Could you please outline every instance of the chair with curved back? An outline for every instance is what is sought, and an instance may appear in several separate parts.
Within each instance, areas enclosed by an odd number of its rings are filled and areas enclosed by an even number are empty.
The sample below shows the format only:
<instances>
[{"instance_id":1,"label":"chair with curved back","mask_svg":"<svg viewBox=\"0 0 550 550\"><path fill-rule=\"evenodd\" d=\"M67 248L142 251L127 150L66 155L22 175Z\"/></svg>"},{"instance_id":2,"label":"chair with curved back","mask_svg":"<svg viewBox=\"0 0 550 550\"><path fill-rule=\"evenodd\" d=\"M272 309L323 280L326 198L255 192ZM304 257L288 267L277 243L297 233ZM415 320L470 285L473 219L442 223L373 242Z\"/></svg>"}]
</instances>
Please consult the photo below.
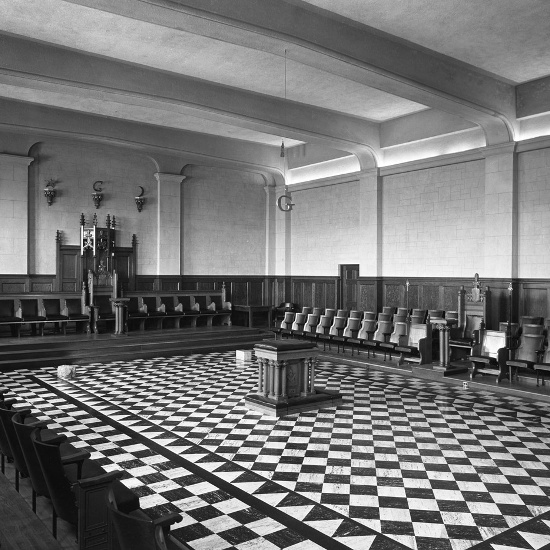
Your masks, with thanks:
<instances>
[{"instance_id":1,"label":"chair with curved back","mask_svg":"<svg viewBox=\"0 0 550 550\"><path fill-rule=\"evenodd\" d=\"M108 492L107 499L107 507L110 519L120 550L182 550L181 543L175 544L169 534L170 526L183 520L179 513L169 513L153 520L140 509L130 513L126 513L120 510L112 491Z\"/></svg>"},{"instance_id":2,"label":"chair with curved back","mask_svg":"<svg viewBox=\"0 0 550 550\"><path fill-rule=\"evenodd\" d=\"M302 333L304 329L305 323L306 323L308 314L306 313L296 313L294 320L291 326L290 336L293 337Z\"/></svg>"},{"instance_id":3,"label":"chair with curved back","mask_svg":"<svg viewBox=\"0 0 550 550\"><path fill-rule=\"evenodd\" d=\"M74 322L76 331L84 331L89 334L91 330L91 317L88 306L83 307L82 300L79 298L67 298L65 301L65 306L64 310L68 318L68 322ZM82 312L86 310L86 313Z\"/></svg>"},{"instance_id":4,"label":"chair with curved back","mask_svg":"<svg viewBox=\"0 0 550 550\"><path fill-rule=\"evenodd\" d=\"M346 325L347 321L347 317L334 317L330 327L328 333L324 334L319 334L319 339L323 341L324 350L326 347L327 341L329 345L329 349L331 349L331 342L335 336L341 336Z\"/></svg>"},{"instance_id":5,"label":"chair with curved back","mask_svg":"<svg viewBox=\"0 0 550 550\"><path fill-rule=\"evenodd\" d=\"M282 339L284 334L290 335L292 327L295 317L297 314L293 312L288 311L284 313L284 317L279 326L273 331L277 334L275 335L280 334Z\"/></svg>"},{"instance_id":6,"label":"chair with curved back","mask_svg":"<svg viewBox=\"0 0 550 550\"><path fill-rule=\"evenodd\" d=\"M280 305L273 308L273 323L276 325L278 321L282 321L284 318L287 312L293 313L297 313L299 310L298 304L289 302L281 302Z\"/></svg>"},{"instance_id":7,"label":"chair with curved back","mask_svg":"<svg viewBox=\"0 0 550 550\"><path fill-rule=\"evenodd\" d=\"M349 313L349 317L352 318L356 318L361 320L363 317L363 312L358 310L351 310Z\"/></svg>"},{"instance_id":8,"label":"chair with curved back","mask_svg":"<svg viewBox=\"0 0 550 550\"><path fill-rule=\"evenodd\" d=\"M333 318L336 316L337 311L336 309L326 308L325 311L324 315L328 317Z\"/></svg>"},{"instance_id":9,"label":"chair with curved back","mask_svg":"<svg viewBox=\"0 0 550 550\"><path fill-rule=\"evenodd\" d=\"M366 347L367 349L367 357L370 357L370 348L364 344L366 342L372 340L374 333L375 333L377 324L375 319L363 319L359 330L355 338L349 338L348 342L351 346L352 356L355 348ZM359 356L359 349L356 350Z\"/></svg>"},{"instance_id":10,"label":"chair with curved back","mask_svg":"<svg viewBox=\"0 0 550 550\"><path fill-rule=\"evenodd\" d=\"M133 492L118 481L123 475L123 471L117 470L107 473L97 463L90 459L90 453L80 450L71 455L61 455L60 444L65 440L62 436L55 440L43 441L39 429L34 429L30 435L44 478L56 516L77 527L78 531L78 539L84 547L93 547L96 537L103 538L105 534L101 532L101 526L104 525L104 532L108 529L107 502L107 491L112 490L119 504L119 508L128 513L139 508L139 498Z\"/></svg>"},{"instance_id":11,"label":"chair with curved back","mask_svg":"<svg viewBox=\"0 0 550 550\"><path fill-rule=\"evenodd\" d=\"M378 313L377 318L378 322L391 322L394 314L385 312L380 312L382 313Z\"/></svg>"},{"instance_id":12,"label":"chair with curved back","mask_svg":"<svg viewBox=\"0 0 550 550\"><path fill-rule=\"evenodd\" d=\"M329 331L332 324L333 319L331 316L323 315L319 318L319 322L316 328L314 337L317 341L323 339L328 336ZM325 347L325 342L323 344Z\"/></svg>"},{"instance_id":13,"label":"chair with curved back","mask_svg":"<svg viewBox=\"0 0 550 550\"><path fill-rule=\"evenodd\" d=\"M538 335L545 334L545 329L544 325L538 324L532 323L534 324L523 324L521 327L521 335L527 334Z\"/></svg>"},{"instance_id":14,"label":"chair with curved back","mask_svg":"<svg viewBox=\"0 0 550 550\"><path fill-rule=\"evenodd\" d=\"M0 401L0 442L2 449L2 453L7 452L9 457L13 462L15 469L15 489L19 493L19 481L20 477L28 477L29 475L25 459L20 446L15 430L12 419L18 413L23 418L30 415L30 409L16 410L13 406L13 402L7 401Z\"/></svg>"},{"instance_id":15,"label":"chair with curved back","mask_svg":"<svg viewBox=\"0 0 550 550\"><path fill-rule=\"evenodd\" d=\"M445 317L445 311L440 309L434 309L432 310L428 310L427 314L430 319L444 319Z\"/></svg>"},{"instance_id":16,"label":"chair with curved back","mask_svg":"<svg viewBox=\"0 0 550 550\"><path fill-rule=\"evenodd\" d=\"M382 313L390 314L390 316L392 316L396 313L397 309L397 307L391 306L383 306L382 311Z\"/></svg>"},{"instance_id":17,"label":"chair with curved back","mask_svg":"<svg viewBox=\"0 0 550 550\"><path fill-rule=\"evenodd\" d=\"M42 301L44 308L45 316L47 321L53 322L54 326L54 333L61 329L62 333L66 335L66 328L69 317L61 313L61 306L60 299L50 299L44 298Z\"/></svg>"},{"instance_id":18,"label":"chair with curved back","mask_svg":"<svg viewBox=\"0 0 550 550\"><path fill-rule=\"evenodd\" d=\"M392 351L398 346L406 345L408 341L408 323L404 321L399 321L394 323L394 327L393 331L390 336L388 341L379 343L379 348L385 352L389 353L389 358L392 359Z\"/></svg>"},{"instance_id":19,"label":"chair with curved back","mask_svg":"<svg viewBox=\"0 0 550 550\"><path fill-rule=\"evenodd\" d=\"M319 316L314 314L310 314L307 316L307 320L304 326L302 331L294 335L304 338L315 338L316 329L319 323Z\"/></svg>"},{"instance_id":20,"label":"chair with curved back","mask_svg":"<svg viewBox=\"0 0 550 550\"><path fill-rule=\"evenodd\" d=\"M373 320L375 321L377 317L376 313L372 311L365 311L364 310L362 319L365 320Z\"/></svg>"},{"instance_id":21,"label":"chair with curved back","mask_svg":"<svg viewBox=\"0 0 550 550\"><path fill-rule=\"evenodd\" d=\"M33 443L31 439L31 434L35 429L42 430L41 438L50 442L55 441L60 437L60 453L63 455L70 455L75 453L76 449L70 444L65 442L66 436L58 436L46 429L46 424L33 417L22 415L19 410L12 418L12 422L22 455L24 459L32 490L32 509L36 512L36 496L43 496L50 499L50 495L45 480ZM55 510L52 519L52 533L56 534L56 519Z\"/></svg>"},{"instance_id":22,"label":"chair with curved back","mask_svg":"<svg viewBox=\"0 0 550 550\"><path fill-rule=\"evenodd\" d=\"M428 311L427 309L412 309L411 314L411 319L414 317L416 322L417 321L419 322L417 323L413 323L413 321L411 321L411 324L422 324L426 322L427 315Z\"/></svg>"},{"instance_id":23,"label":"chair with curved back","mask_svg":"<svg viewBox=\"0 0 550 550\"><path fill-rule=\"evenodd\" d=\"M393 331L393 324L391 320L383 321L378 320L377 328L373 336L372 340L366 341L364 343L365 346L369 348L369 352L372 352L374 356L377 350L382 350L384 354L384 360L386 359L387 351L386 349L380 348L380 344L388 341L390 336ZM389 315L391 318L391 314L386 314Z\"/></svg>"},{"instance_id":24,"label":"chair with curved back","mask_svg":"<svg viewBox=\"0 0 550 550\"><path fill-rule=\"evenodd\" d=\"M3 427L2 423L0 423L0 457L1 465L0 467L3 474L5 473L5 465L6 461L13 462L13 457L10 445L6 434ZM5 399L2 392L2 394L0 397L0 407L10 409L16 401L14 398ZM16 471L16 486L18 482L17 471Z\"/></svg>"},{"instance_id":25,"label":"chair with curved back","mask_svg":"<svg viewBox=\"0 0 550 550\"><path fill-rule=\"evenodd\" d=\"M544 321L542 317L538 316L521 316L520 319L520 326L522 327L527 324L533 324L542 325Z\"/></svg>"},{"instance_id":26,"label":"chair with curved back","mask_svg":"<svg viewBox=\"0 0 550 550\"><path fill-rule=\"evenodd\" d=\"M324 310L324 308L314 307L311 313L319 317L323 314Z\"/></svg>"},{"instance_id":27,"label":"chair with curved back","mask_svg":"<svg viewBox=\"0 0 550 550\"><path fill-rule=\"evenodd\" d=\"M139 326L139 330L142 331L145 329L145 320L147 319L147 315L140 306L139 302L138 297L130 297L127 303L126 318L128 324L133 323L137 323Z\"/></svg>"},{"instance_id":28,"label":"chair with curved back","mask_svg":"<svg viewBox=\"0 0 550 550\"><path fill-rule=\"evenodd\" d=\"M545 336L542 334L522 334L519 347L513 353L513 359L507 361L509 381L512 382L514 374L518 380L518 371L523 370L534 373L534 365L538 362L543 350Z\"/></svg>"},{"instance_id":29,"label":"chair with curved back","mask_svg":"<svg viewBox=\"0 0 550 550\"><path fill-rule=\"evenodd\" d=\"M153 296L143 296L142 298L144 309L146 313L148 318L156 321L157 328L162 328L163 320L167 314L164 308L160 308L157 304L157 297Z\"/></svg>"},{"instance_id":30,"label":"chair with curved back","mask_svg":"<svg viewBox=\"0 0 550 550\"><path fill-rule=\"evenodd\" d=\"M332 335L330 339L331 342L336 342L338 347L338 353L340 350L340 344L341 344L343 354L345 351L345 345L347 341L351 338L356 338L360 328L361 324L361 319L356 317L348 317L347 321L341 334L339 335Z\"/></svg>"}]
</instances>

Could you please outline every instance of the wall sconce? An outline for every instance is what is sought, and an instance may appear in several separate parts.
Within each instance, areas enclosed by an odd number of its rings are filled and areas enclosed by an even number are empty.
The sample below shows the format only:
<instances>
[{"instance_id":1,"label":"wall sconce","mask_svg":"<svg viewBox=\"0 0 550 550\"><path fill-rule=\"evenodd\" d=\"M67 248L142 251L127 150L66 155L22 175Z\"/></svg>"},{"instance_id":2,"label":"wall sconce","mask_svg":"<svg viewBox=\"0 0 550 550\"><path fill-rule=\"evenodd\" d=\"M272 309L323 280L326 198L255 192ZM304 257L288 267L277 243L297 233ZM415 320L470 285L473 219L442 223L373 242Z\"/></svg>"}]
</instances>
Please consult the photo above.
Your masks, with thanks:
<instances>
[{"instance_id":1,"label":"wall sconce","mask_svg":"<svg viewBox=\"0 0 550 550\"><path fill-rule=\"evenodd\" d=\"M143 207L145 203L145 199L143 196L144 192L144 188L142 186L138 186L141 191L139 195L135 196L135 201L137 208L138 212L141 212Z\"/></svg>"},{"instance_id":2,"label":"wall sconce","mask_svg":"<svg viewBox=\"0 0 550 550\"><path fill-rule=\"evenodd\" d=\"M92 198L96 209L98 209L103 198L103 194L101 193L102 189L103 188L99 186L103 184L103 181L99 180L94 182L93 187L94 193L92 193Z\"/></svg>"},{"instance_id":3,"label":"wall sconce","mask_svg":"<svg viewBox=\"0 0 550 550\"><path fill-rule=\"evenodd\" d=\"M57 179L51 178L50 179L46 181L46 186L44 189L44 195L47 201L49 207L50 206L51 206L56 195L55 184L57 183Z\"/></svg>"}]
</instances>

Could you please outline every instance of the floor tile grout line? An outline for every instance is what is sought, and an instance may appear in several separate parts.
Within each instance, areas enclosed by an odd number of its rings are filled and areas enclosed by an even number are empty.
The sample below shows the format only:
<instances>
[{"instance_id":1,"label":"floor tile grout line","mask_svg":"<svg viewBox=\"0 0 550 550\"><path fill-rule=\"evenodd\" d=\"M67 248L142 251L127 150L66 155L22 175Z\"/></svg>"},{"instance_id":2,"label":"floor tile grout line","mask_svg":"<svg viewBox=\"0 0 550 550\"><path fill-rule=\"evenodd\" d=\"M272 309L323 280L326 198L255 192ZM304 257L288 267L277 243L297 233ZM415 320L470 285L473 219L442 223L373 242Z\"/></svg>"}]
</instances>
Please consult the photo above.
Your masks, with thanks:
<instances>
[{"instance_id":1,"label":"floor tile grout line","mask_svg":"<svg viewBox=\"0 0 550 550\"><path fill-rule=\"evenodd\" d=\"M155 452L179 464L208 482L268 516L282 524L305 536L310 540L329 550L349 550L349 547L343 544L298 520L242 490L165 447L149 439L140 433L119 423L68 394L64 393L44 380L31 376L38 383L42 386L88 411L116 429L154 448ZM353 523L370 532L372 536L379 537L392 543L395 550L401 548L409 550L411 549L393 539L333 510L330 511L340 516L346 521ZM111 407L115 407L126 415L136 417L141 422L147 422L153 427L170 434L171 432L133 413L128 412L117 405L114 405L84 389L75 386L78 390L91 395L96 400L101 400ZM208 454L218 457L218 461L222 461L231 465L229 460L205 449L194 443L188 442L189 447L195 447L199 449L201 454ZM310 500L281 485L283 491L289 494L293 493L306 500ZM276 482L262 478L259 474L255 474L264 482L276 484ZM324 505L311 500L313 506L322 506ZM241 467L244 474L249 471ZM187 439L177 436L181 441Z\"/></svg>"}]
</instances>

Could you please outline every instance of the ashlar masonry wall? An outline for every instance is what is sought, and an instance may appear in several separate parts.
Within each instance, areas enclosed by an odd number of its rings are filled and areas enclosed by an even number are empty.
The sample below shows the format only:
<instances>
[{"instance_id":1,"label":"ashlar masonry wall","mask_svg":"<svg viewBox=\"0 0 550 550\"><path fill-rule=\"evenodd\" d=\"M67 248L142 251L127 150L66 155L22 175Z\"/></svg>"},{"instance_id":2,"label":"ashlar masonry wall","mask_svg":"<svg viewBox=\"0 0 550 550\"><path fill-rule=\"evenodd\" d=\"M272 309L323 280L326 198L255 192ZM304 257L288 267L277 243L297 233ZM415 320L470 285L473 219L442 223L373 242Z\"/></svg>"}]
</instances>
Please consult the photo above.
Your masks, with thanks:
<instances>
[{"instance_id":1,"label":"ashlar masonry wall","mask_svg":"<svg viewBox=\"0 0 550 550\"><path fill-rule=\"evenodd\" d=\"M524 152L518 154L518 277L523 278L550 278L550 148Z\"/></svg>"},{"instance_id":2,"label":"ashlar masonry wall","mask_svg":"<svg viewBox=\"0 0 550 550\"><path fill-rule=\"evenodd\" d=\"M484 160L478 160L384 176L382 187L382 276L425 277L470 277L474 272L483 272L484 258Z\"/></svg>"},{"instance_id":3,"label":"ashlar masonry wall","mask_svg":"<svg viewBox=\"0 0 550 550\"><path fill-rule=\"evenodd\" d=\"M266 196L263 178L253 173L219 168L194 166L185 168L186 178L183 183L182 202L182 220L183 230L182 239L183 257L182 274L187 275L199 274L204 275L265 275L266 229Z\"/></svg>"},{"instance_id":4,"label":"ashlar masonry wall","mask_svg":"<svg viewBox=\"0 0 550 550\"><path fill-rule=\"evenodd\" d=\"M360 221L359 182L357 180L337 184L292 191L292 198L295 206L292 212L291 235L292 252L291 257L292 273L301 276L336 276L338 272L338 265L359 263L362 243L359 232Z\"/></svg>"}]
</instances>

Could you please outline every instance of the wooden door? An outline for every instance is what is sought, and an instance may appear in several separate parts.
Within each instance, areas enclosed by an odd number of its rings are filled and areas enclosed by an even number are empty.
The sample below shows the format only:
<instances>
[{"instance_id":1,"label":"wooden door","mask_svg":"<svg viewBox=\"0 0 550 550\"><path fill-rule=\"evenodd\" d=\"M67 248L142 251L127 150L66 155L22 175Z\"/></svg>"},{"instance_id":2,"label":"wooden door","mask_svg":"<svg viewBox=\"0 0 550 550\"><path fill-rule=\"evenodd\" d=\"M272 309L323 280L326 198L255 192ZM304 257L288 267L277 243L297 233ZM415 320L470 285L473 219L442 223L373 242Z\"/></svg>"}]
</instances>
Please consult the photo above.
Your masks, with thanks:
<instances>
[{"instance_id":1,"label":"wooden door","mask_svg":"<svg viewBox=\"0 0 550 550\"><path fill-rule=\"evenodd\" d=\"M353 310L358 309L358 288L359 268L359 264L347 264L340 266L340 295L341 299L339 301L341 309Z\"/></svg>"}]
</instances>

